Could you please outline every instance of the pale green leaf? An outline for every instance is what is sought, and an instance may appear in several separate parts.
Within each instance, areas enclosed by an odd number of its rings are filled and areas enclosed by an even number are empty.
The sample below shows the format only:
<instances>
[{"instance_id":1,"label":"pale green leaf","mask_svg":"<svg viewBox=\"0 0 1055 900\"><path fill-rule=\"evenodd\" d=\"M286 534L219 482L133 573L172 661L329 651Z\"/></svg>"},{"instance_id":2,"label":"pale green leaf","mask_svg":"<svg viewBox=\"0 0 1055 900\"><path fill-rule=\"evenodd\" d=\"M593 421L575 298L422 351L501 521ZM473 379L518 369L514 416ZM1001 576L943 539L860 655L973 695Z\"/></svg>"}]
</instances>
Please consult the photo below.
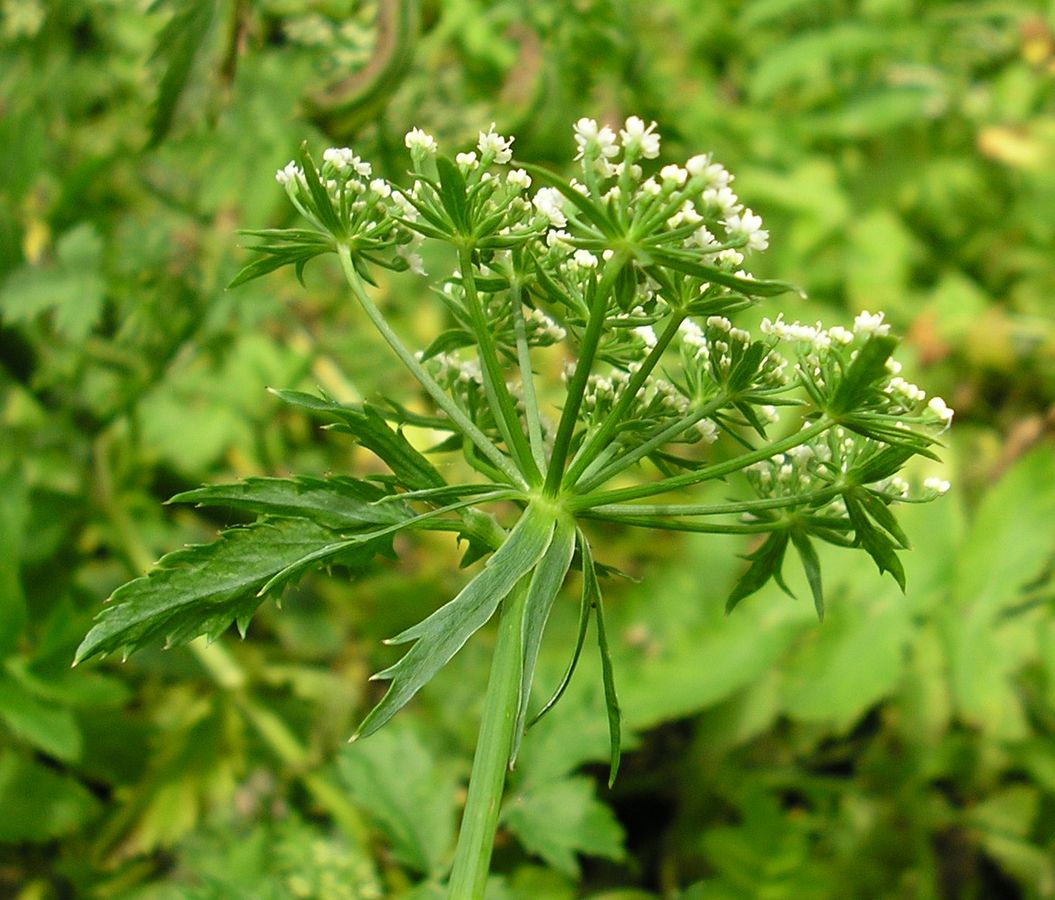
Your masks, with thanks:
<instances>
[{"instance_id":1,"label":"pale green leaf","mask_svg":"<svg viewBox=\"0 0 1055 900\"><path fill-rule=\"evenodd\" d=\"M622 830L610 809L595 798L593 780L585 777L575 777L544 783L511 797L503 812L503 821L527 851L540 857L549 865L574 878L579 874L577 855L581 854L619 860L624 856Z\"/></svg>"},{"instance_id":2,"label":"pale green leaf","mask_svg":"<svg viewBox=\"0 0 1055 900\"><path fill-rule=\"evenodd\" d=\"M550 513L532 505L523 515L500 548L489 558L484 568L457 596L426 619L391 639L389 643L416 641L414 645L397 663L372 677L392 681L389 690L360 726L356 736L366 736L377 730L413 697L455 654L465 643L491 616L520 579L534 568L548 548L554 529L554 518Z\"/></svg>"},{"instance_id":3,"label":"pale green leaf","mask_svg":"<svg viewBox=\"0 0 1055 900\"><path fill-rule=\"evenodd\" d=\"M527 712L538 654L544 630L554 601L563 583L571 564L575 549L576 535L574 521L570 519L559 519L555 527L551 543L532 575L525 603L521 642L523 657L519 702L510 762L515 763L523 735Z\"/></svg>"}]
</instances>

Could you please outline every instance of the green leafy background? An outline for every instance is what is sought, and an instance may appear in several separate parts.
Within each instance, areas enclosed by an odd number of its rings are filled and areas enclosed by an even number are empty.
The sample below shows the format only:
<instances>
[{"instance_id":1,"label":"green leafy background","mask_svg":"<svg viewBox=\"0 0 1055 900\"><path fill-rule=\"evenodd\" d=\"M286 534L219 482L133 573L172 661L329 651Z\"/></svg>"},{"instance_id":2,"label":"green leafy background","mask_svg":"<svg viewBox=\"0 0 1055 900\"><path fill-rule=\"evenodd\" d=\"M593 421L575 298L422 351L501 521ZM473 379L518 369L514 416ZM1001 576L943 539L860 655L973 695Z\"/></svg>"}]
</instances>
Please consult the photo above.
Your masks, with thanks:
<instances>
[{"instance_id":1,"label":"green leafy background","mask_svg":"<svg viewBox=\"0 0 1055 900\"><path fill-rule=\"evenodd\" d=\"M862 309L884 309L906 339L907 373L958 409L941 470L955 485L945 500L906 513L908 594L851 554L825 553L826 622L816 623L805 582L791 582L798 602L768 588L726 616L722 605L753 546L728 538L651 539L646 532L596 531L597 559L642 580L609 579L609 633L630 744L615 789L607 789L607 730L599 674L586 659L561 705L527 733L503 813L489 898L966 898L1055 896L1055 404L1055 12L1044 2L579 0L185 0L5 0L0 9L0 686L0 895L24 898L434 898L450 860L494 633L486 629L387 727L353 746L345 741L381 694L365 678L397 658L381 641L421 619L461 588L457 547L439 535L396 540L399 561L311 577L254 617L245 642L228 633L211 648L157 650L70 670L73 653L106 596L165 553L245 521L237 512L162 506L172 494L242 477L376 473L372 456L266 392L266 385L376 401L381 388L418 402L348 302L330 263L309 265L306 291L282 273L230 292L223 289L244 262L236 228L288 225L292 215L272 176L306 138L313 147L349 143L396 180L406 168L401 135L414 124L466 146L491 122L516 135L518 157L568 166L571 121L581 115L657 119L671 159L710 149L734 172L744 201L765 215L773 241L757 272L802 284L810 299L773 301L790 319L844 321ZM422 347L445 326L440 308L410 276L381 279L381 304ZM576 631L578 578L554 608L535 679L542 692L559 682Z\"/></svg>"}]
</instances>

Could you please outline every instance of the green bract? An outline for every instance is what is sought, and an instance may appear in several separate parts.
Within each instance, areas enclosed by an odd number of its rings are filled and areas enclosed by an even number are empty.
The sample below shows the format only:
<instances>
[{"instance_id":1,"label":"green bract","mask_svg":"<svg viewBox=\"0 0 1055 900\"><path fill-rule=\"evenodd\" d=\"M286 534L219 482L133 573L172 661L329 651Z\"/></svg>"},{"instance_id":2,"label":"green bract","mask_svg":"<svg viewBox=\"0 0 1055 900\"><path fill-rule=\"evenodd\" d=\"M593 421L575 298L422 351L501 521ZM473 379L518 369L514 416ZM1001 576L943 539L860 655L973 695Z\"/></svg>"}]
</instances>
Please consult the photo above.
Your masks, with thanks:
<instances>
[{"instance_id":1,"label":"green bract","mask_svg":"<svg viewBox=\"0 0 1055 900\"><path fill-rule=\"evenodd\" d=\"M581 616L566 675L537 716L550 709L574 672L591 615L595 616L612 737L611 778L619 764L619 711L604 629L599 572L587 532L593 520L656 529L758 535L748 566L727 601L730 609L780 573L789 547L797 551L820 615L824 602L816 541L863 550L904 586L897 551L908 545L892 511L899 502L932 499L949 486L933 481L913 496L897 472L914 455L932 456L936 433L948 426L952 411L901 377L883 315L860 314L851 328L802 325L767 315L757 336L734 324L736 314L790 288L784 282L756 279L744 268L749 254L766 249L770 235L732 191L733 176L706 155L680 165L655 165L661 144L654 127L632 116L618 133L585 118L575 124L580 176L569 182L542 168L512 162L512 139L488 131L473 151L443 157L432 137L416 129L406 136L414 167L410 187L391 186L347 148L330 148L318 168L306 151L277 175L311 228L250 232L261 255L234 279L237 285L288 264L298 272L315 256L335 252L360 309L423 388L431 409L411 413L393 399L383 408L281 391L280 398L330 419L389 466L391 476L368 482L346 477L254 480L181 494L180 501L237 507L260 515L259 524L231 530L212 545L187 548L162 559L155 571L119 589L78 651L77 660L108 651L128 652L156 639L180 641L245 623L261 601L315 565L360 565L377 553L391 553L394 533L419 529L450 531L469 543L465 563L487 559L455 598L390 642L411 645L399 662L374 676L391 682L388 692L359 728L364 736L385 724L501 607L503 616L484 732L468 808L483 784L498 785L528 723L535 662L551 607L571 568L582 571ZM438 286L451 325L417 354L406 347L370 297L371 266L422 270L415 248L423 239L445 242L457 252L458 270ZM403 434L420 426L449 435L437 450L460 454L475 477L452 484ZM646 501L739 472L747 495L720 504ZM475 850L459 847L450 895L476 896L486 828L466 814ZM552 393L536 382L536 348L556 344L565 350L565 392L551 409L541 402Z\"/></svg>"}]
</instances>

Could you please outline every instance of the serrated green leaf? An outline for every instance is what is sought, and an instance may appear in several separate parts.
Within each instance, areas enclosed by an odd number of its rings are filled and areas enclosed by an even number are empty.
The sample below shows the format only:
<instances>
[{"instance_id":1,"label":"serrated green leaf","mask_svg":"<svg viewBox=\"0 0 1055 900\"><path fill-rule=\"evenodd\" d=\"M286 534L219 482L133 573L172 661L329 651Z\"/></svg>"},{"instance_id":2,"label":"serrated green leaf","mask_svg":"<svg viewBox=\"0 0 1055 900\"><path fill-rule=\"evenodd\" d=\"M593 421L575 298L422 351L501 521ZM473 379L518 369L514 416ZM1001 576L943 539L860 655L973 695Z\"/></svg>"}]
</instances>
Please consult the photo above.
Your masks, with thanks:
<instances>
[{"instance_id":1,"label":"serrated green leaf","mask_svg":"<svg viewBox=\"0 0 1055 900\"><path fill-rule=\"evenodd\" d=\"M181 493L171 498L170 503L194 503L198 506L217 506L243 510L262 516L305 518L331 529L342 530L374 528L397 523L415 516L411 509L375 484L343 476L324 478L299 476L291 478L256 477L234 484L209 486ZM389 497L389 503L376 502Z\"/></svg>"},{"instance_id":2,"label":"serrated green leaf","mask_svg":"<svg viewBox=\"0 0 1055 900\"><path fill-rule=\"evenodd\" d=\"M510 759L512 765L516 761L524 731L537 658L543 634L552 606L568 572L575 551L576 533L574 521L570 519L559 519L555 527L550 545L533 572L525 602L521 642L523 657L519 703L514 731Z\"/></svg>"},{"instance_id":3,"label":"serrated green leaf","mask_svg":"<svg viewBox=\"0 0 1055 900\"><path fill-rule=\"evenodd\" d=\"M173 5L175 12L159 33L152 60L165 63L165 68L159 82L158 93L150 123L150 137L147 148L155 147L163 141L171 127L180 96L185 87L196 56L203 45L211 23L214 9L214 0L183 0ZM151 12L168 3L155 2L151 8Z\"/></svg>"},{"instance_id":4,"label":"serrated green leaf","mask_svg":"<svg viewBox=\"0 0 1055 900\"><path fill-rule=\"evenodd\" d=\"M579 876L579 866L576 857L578 853L618 860L624 856L622 830L610 809L596 799L592 780L584 777L574 777L541 784L513 797L504 810L503 821L528 852L539 855L549 865L573 878Z\"/></svg>"},{"instance_id":5,"label":"serrated green leaf","mask_svg":"<svg viewBox=\"0 0 1055 900\"><path fill-rule=\"evenodd\" d=\"M759 590L772 578L777 580L779 585L786 591L781 579L780 572L788 542L788 533L783 530L770 533L762 545L755 551L746 557L751 563L747 571L740 577L726 601L726 613L731 612L743 599Z\"/></svg>"},{"instance_id":6,"label":"serrated green leaf","mask_svg":"<svg viewBox=\"0 0 1055 900\"><path fill-rule=\"evenodd\" d=\"M420 623L407 629L387 643L397 644L415 641L414 645L397 663L372 677L392 681L389 690L361 724L356 736L364 737L376 731L413 697L458 651L472 635L490 619L500 603L511 591L518 581L538 563L550 544L555 524L553 514L531 505L511 531L507 539L487 562L483 570L453 599Z\"/></svg>"},{"instance_id":7,"label":"serrated green leaf","mask_svg":"<svg viewBox=\"0 0 1055 900\"><path fill-rule=\"evenodd\" d=\"M393 723L392 727L376 735L372 740L358 743L344 749L338 757L337 768L353 802L375 820L391 843L394 857L402 863L425 875L438 873L445 864L453 835L457 783L452 773L442 770L436 763L436 757L422 741L416 730Z\"/></svg>"},{"instance_id":8,"label":"serrated green leaf","mask_svg":"<svg viewBox=\"0 0 1055 900\"><path fill-rule=\"evenodd\" d=\"M415 490L446 486L446 481L424 456L412 447L403 435L389 426L381 414L372 405L350 406L302 392L285 390L272 390L274 394L287 403L329 416L340 421L343 429L354 436L358 442L382 459L405 487Z\"/></svg>"},{"instance_id":9,"label":"serrated green leaf","mask_svg":"<svg viewBox=\"0 0 1055 900\"><path fill-rule=\"evenodd\" d=\"M106 285L101 271L103 242L93 225L83 224L70 230L59 239L53 264L41 266L26 266L12 273L0 290L0 316L6 322L29 322L46 313L51 313L55 331L73 342L86 338L103 313Z\"/></svg>"},{"instance_id":10,"label":"serrated green leaf","mask_svg":"<svg viewBox=\"0 0 1055 900\"><path fill-rule=\"evenodd\" d=\"M816 550L805 532L794 527L790 532L791 539L800 557L813 597L818 619L823 620L824 616L824 601L820 561Z\"/></svg>"},{"instance_id":11,"label":"serrated green leaf","mask_svg":"<svg viewBox=\"0 0 1055 900\"><path fill-rule=\"evenodd\" d=\"M304 519L277 519L223 532L217 542L191 546L164 556L151 572L118 588L75 654L75 663L101 653L120 651L127 653L163 639L170 644L186 642L202 634L215 637L234 621L251 615L263 600L258 594L265 585L277 590L302 573L320 551L339 545L346 546L337 562L355 567L364 565L385 544L369 542L348 549L340 533ZM277 573L286 573L280 582L274 581Z\"/></svg>"}]
</instances>

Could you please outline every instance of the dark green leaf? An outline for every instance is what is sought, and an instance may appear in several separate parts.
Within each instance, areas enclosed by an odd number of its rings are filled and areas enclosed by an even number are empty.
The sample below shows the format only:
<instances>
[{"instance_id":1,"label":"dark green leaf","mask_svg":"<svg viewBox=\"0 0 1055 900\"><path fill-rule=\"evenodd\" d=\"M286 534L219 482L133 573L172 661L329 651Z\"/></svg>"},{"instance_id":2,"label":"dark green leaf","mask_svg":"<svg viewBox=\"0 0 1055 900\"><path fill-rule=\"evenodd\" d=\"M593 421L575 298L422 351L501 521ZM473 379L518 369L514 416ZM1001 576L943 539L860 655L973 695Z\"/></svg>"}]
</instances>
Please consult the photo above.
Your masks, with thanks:
<instances>
[{"instance_id":1,"label":"dark green leaf","mask_svg":"<svg viewBox=\"0 0 1055 900\"><path fill-rule=\"evenodd\" d=\"M867 516L864 505L851 493L846 493L844 497L849 517L854 527L856 543L863 547L876 563L880 573L889 572L904 592L906 585L904 568L896 553L894 542L877 528Z\"/></svg>"},{"instance_id":2,"label":"dark green leaf","mask_svg":"<svg viewBox=\"0 0 1055 900\"><path fill-rule=\"evenodd\" d=\"M469 332L463 329L454 328L443 331L434 339L422 353L422 360L428 360L442 353L447 353L465 347L476 344L476 338Z\"/></svg>"},{"instance_id":3,"label":"dark green leaf","mask_svg":"<svg viewBox=\"0 0 1055 900\"><path fill-rule=\"evenodd\" d=\"M536 507L529 507L501 546L488 560L484 568L457 596L426 619L387 642L396 644L414 641L414 646L394 665L375 675L374 679L392 681L389 690L361 724L355 737L365 737L380 728L426 684L457 652L474 633L487 622L518 581L538 563L550 544L555 524L552 515Z\"/></svg>"},{"instance_id":4,"label":"dark green leaf","mask_svg":"<svg viewBox=\"0 0 1055 900\"><path fill-rule=\"evenodd\" d=\"M588 582L584 578L580 599L580 611L575 644L570 661L556 689L540 710L529 723L529 728L540 720L553 708L563 695L570 682L578 663L584 643L591 612L590 595L591 591Z\"/></svg>"},{"instance_id":5,"label":"dark green leaf","mask_svg":"<svg viewBox=\"0 0 1055 900\"><path fill-rule=\"evenodd\" d=\"M621 712L617 695L613 669L603 610L603 602L591 550L584 534L580 530L579 541L582 557L582 566L584 587L589 605L593 607L596 617L598 645L602 668L602 677L609 729L610 745L610 753L609 788L613 785L617 775L621 758Z\"/></svg>"},{"instance_id":6,"label":"dark green leaf","mask_svg":"<svg viewBox=\"0 0 1055 900\"><path fill-rule=\"evenodd\" d=\"M30 745L59 760L74 761L81 757L82 737L75 718L69 709L35 696L16 680L0 672L0 719L8 729Z\"/></svg>"},{"instance_id":7,"label":"dark green leaf","mask_svg":"<svg viewBox=\"0 0 1055 900\"><path fill-rule=\"evenodd\" d=\"M772 578L779 577L788 542L788 535L785 530L771 532L763 544L754 552L746 557L751 563L747 571L741 576L726 602L726 613L731 612L741 600L759 590Z\"/></svg>"},{"instance_id":8,"label":"dark green leaf","mask_svg":"<svg viewBox=\"0 0 1055 900\"><path fill-rule=\"evenodd\" d=\"M816 550L805 531L795 528L790 531L790 535L801 560L813 597L816 611L819 619L824 620L824 602L820 562Z\"/></svg>"},{"instance_id":9,"label":"dark green leaf","mask_svg":"<svg viewBox=\"0 0 1055 900\"><path fill-rule=\"evenodd\" d=\"M311 207L316 214L320 224L335 237L343 236L344 229L331 200L329 193L321 182L315 165L308 151L306 142L301 146L300 162L312 201Z\"/></svg>"},{"instance_id":10,"label":"dark green leaf","mask_svg":"<svg viewBox=\"0 0 1055 900\"><path fill-rule=\"evenodd\" d=\"M885 365L899 342L892 336L872 335L859 351L857 356L847 369L836 389L829 404L829 412L836 417L852 411L864 405L877 383L889 374Z\"/></svg>"},{"instance_id":11,"label":"dark green leaf","mask_svg":"<svg viewBox=\"0 0 1055 900\"><path fill-rule=\"evenodd\" d=\"M168 502L181 503L195 503L199 506L217 506L245 510L262 516L306 518L328 528L343 530L369 528L394 524L412 517L414 513L403 503L393 500L378 505L375 501L394 497L375 484L342 476L327 478L299 476L294 478L250 478L235 484L208 486L176 495Z\"/></svg>"},{"instance_id":12,"label":"dark green leaf","mask_svg":"<svg viewBox=\"0 0 1055 900\"><path fill-rule=\"evenodd\" d=\"M8 749L0 757L0 808L4 809L0 821L0 842L9 843L47 841L82 827L97 811L97 804L90 792L75 779L57 772L52 768Z\"/></svg>"},{"instance_id":13,"label":"dark green leaf","mask_svg":"<svg viewBox=\"0 0 1055 900\"><path fill-rule=\"evenodd\" d=\"M152 12L164 5L172 5L175 12L159 33L152 61L165 63L165 68L160 80L150 126L149 148L156 146L164 140L170 130L179 99L185 87L196 56L202 47L210 26L214 9L214 0L183 0L173 4L157 2L150 8Z\"/></svg>"},{"instance_id":14,"label":"dark green leaf","mask_svg":"<svg viewBox=\"0 0 1055 900\"><path fill-rule=\"evenodd\" d=\"M733 288L748 296L771 296L787 292L799 292L798 288L788 282L759 279L746 279L709 265L700 262L695 255L665 249L657 250L653 253L657 264L705 279L709 282Z\"/></svg>"},{"instance_id":15,"label":"dark green leaf","mask_svg":"<svg viewBox=\"0 0 1055 900\"><path fill-rule=\"evenodd\" d=\"M439 196L444 209L460 232L466 236L471 232L468 213L465 180L460 171L454 163L443 155L439 155L435 158L440 180L439 187Z\"/></svg>"},{"instance_id":16,"label":"dark green leaf","mask_svg":"<svg viewBox=\"0 0 1055 900\"><path fill-rule=\"evenodd\" d=\"M413 448L401 433L391 428L380 413L367 403L360 406L346 406L331 400L300 392L285 390L272 390L274 394L287 403L327 415L340 421L344 430L354 436L358 442L374 453L386 463L403 485L413 490L446 486L445 480L423 455Z\"/></svg>"},{"instance_id":17,"label":"dark green leaf","mask_svg":"<svg viewBox=\"0 0 1055 900\"><path fill-rule=\"evenodd\" d=\"M215 637L237 620L241 628L263 600L258 594L266 584L270 589L279 588L298 576L324 551L337 546L344 547L337 562L354 567L362 566L386 543L371 542L349 549L339 533L304 519L280 519L226 531L212 544L191 546L162 557L153 571L118 588L75 654L75 663L101 653L121 651L126 654L164 638L168 644L182 643L203 634ZM285 573L281 581L274 581L277 574Z\"/></svg>"},{"instance_id":18,"label":"dark green leaf","mask_svg":"<svg viewBox=\"0 0 1055 900\"><path fill-rule=\"evenodd\" d=\"M867 490L857 490L853 492L863 505L871 518L891 535L898 543L901 548L908 549L910 545L908 537L901 528L896 518L885 500L877 494Z\"/></svg>"}]
</instances>

